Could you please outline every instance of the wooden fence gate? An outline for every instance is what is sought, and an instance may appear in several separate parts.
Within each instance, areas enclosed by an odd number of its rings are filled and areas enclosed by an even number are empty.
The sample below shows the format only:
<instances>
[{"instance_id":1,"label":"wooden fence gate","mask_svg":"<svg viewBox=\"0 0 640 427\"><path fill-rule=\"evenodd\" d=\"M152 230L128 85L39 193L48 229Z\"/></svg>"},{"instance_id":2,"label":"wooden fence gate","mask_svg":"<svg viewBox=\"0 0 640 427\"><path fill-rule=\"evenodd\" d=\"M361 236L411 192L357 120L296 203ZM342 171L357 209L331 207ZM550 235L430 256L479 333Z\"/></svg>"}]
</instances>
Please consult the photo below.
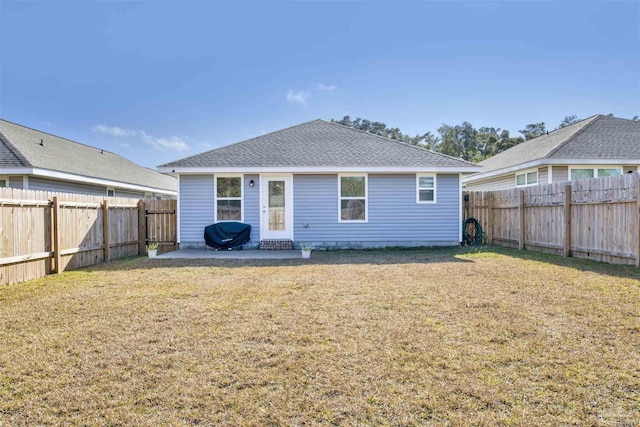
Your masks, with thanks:
<instances>
[{"instance_id":1,"label":"wooden fence gate","mask_svg":"<svg viewBox=\"0 0 640 427\"><path fill-rule=\"evenodd\" d=\"M0 285L16 283L70 269L75 269L125 257L146 254L146 245L151 242L160 242L159 252L176 250L176 200L143 200L124 198L108 198L97 196L2 188L0 192Z\"/></svg>"}]
</instances>

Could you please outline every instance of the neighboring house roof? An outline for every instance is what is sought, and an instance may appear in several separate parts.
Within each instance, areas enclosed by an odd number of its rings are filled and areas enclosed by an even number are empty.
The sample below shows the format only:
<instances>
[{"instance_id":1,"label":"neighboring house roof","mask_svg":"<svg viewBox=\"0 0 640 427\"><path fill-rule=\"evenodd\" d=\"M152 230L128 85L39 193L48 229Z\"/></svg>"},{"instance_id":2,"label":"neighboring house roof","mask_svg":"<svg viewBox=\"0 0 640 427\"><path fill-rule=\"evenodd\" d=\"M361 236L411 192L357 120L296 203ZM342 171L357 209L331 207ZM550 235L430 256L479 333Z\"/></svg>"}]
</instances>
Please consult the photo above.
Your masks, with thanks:
<instances>
[{"instance_id":1,"label":"neighboring house roof","mask_svg":"<svg viewBox=\"0 0 640 427\"><path fill-rule=\"evenodd\" d=\"M468 182L505 171L515 169L519 166L528 167L537 160L540 164L583 163L592 163L592 161L617 161L621 163L632 161L636 164L640 159L640 121L635 121L603 115L595 115L571 125L550 132L537 138L526 141L487 159L479 163L483 168L480 173L464 178Z\"/></svg>"},{"instance_id":2,"label":"neighboring house roof","mask_svg":"<svg viewBox=\"0 0 640 427\"><path fill-rule=\"evenodd\" d=\"M0 119L0 174L7 170L18 171L24 169L29 173L35 173L41 171L51 171L65 174L58 177L52 175L52 179L64 179L64 176L81 178L85 177L157 190L164 192L176 192L177 186L176 179L141 166L119 155L94 147L86 145Z\"/></svg>"},{"instance_id":3,"label":"neighboring house roof","mask_svg":"<svg viewBox=\"0 0 640 427\"><path fill-rule=\"evenodd\" d=\"M180 172L205 168L234 169L269 168L288 169L305 168L323 170L330 168L395 168L434 168L465 169L469 171L477 171L476 165L465 161L384 137L318 119L199 154L159 166L159 170Z\"/></svg>"}]
</instances>

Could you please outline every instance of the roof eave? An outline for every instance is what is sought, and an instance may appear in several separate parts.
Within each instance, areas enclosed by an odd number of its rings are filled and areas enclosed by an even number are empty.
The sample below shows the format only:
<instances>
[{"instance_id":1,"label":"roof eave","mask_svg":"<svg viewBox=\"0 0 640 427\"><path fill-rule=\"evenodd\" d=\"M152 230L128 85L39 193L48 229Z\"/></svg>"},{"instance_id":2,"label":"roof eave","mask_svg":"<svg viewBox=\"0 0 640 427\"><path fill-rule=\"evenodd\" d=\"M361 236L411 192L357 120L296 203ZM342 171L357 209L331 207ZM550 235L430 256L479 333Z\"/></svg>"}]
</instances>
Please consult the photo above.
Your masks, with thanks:
<instances>
[{"instance_id":1,"label":"roof eave","mask_svg":"<svg viewBox=\"0 0 640 427\"><path fill-rule=\"evenodd\" d=\"M640 159L555 159L544 158L508 167L492 170L488 172L481 172L463 178L462 183L474 182L483 179L491 178L497 176L513 172L538 166L552 165L596 165L600 164L605 165L640 165Z\"/></svg>"},{"instance_id":2,"label":"roof eave","mask_svg":"<svg viewBox=\"0 0 640 427\"><path fill-rule=\"evenodd\" d=\"M120 181L111 180L79 175L63 172L39 168L0 168L0 175L27 175L53 179L63 181L77 182L81 183L106 186L147 192L151 192L174 196L177 195L177 189L173 190L162 188L136 184L128 183Z\"/></svg>"},{"instance_id":3,"label":"roof eave","mask_svg":"<svg viewBox=\"0 0 640 427\"><path fill-rule=\"evenodd\" d=\"M178 175L183 174L201 174L224 173L276 173L274 172L308 174L317 173L347 173L351 172L374 173L428 173L432 172L449 173L472 173L480 170L481 166L382 166L375 167L357 166L347 166L341 167L337 166L325 167L291 167L281 166L277 167L261 166L231 167L190 167L168 166L162 166L158 167L158 172Z\"/></svg>"}]
</instances>

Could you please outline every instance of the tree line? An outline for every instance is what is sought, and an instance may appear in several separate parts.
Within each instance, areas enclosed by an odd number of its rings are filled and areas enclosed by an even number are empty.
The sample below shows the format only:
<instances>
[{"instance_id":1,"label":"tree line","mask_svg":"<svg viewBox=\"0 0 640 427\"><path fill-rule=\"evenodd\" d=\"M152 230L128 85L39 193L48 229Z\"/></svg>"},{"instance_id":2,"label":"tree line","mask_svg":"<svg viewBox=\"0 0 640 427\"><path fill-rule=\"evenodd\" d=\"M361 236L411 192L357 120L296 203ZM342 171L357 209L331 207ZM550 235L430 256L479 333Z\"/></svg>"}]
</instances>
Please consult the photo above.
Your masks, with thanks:
<instances>
[{"instance_id":1,"label":"tree line","mask_svg":"<svg viewBox=\"0 0 640 427\"><path fill-rule=\"evenodd\" d=\"M423 134L412 136L402 133L399 128L388 127L385 123L358 118L352 120L349 115L340 120L331 119L332 122L367 132L425 148L433 151L474 162L479 162L523 142L548 133L545 122L538 122L527 124L524 129L517 131L522 135L512 136L508 130L497 127L481 127L477 129L470 123L465 121L458 125L451 125L443 124L437 131L437 135L429 131ZM575 115L569 115L562 120L556 129L568 126L581 120ZM638 116L634 116L633 120L638 120Z\"/></svg>"}]
</instances>

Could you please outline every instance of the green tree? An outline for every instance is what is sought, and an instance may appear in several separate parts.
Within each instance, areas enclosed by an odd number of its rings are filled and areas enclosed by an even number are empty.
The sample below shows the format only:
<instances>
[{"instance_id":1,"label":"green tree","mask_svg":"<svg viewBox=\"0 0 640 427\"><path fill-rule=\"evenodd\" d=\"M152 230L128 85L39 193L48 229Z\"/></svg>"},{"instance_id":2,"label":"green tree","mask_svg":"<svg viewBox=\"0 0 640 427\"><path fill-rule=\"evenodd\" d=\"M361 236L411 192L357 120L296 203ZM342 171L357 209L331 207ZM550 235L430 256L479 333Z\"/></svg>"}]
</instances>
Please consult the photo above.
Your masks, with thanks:
<instances>
[{"instance_id":1,"label":"green tree","mask_svg":"<svg viewBox=\"0 0 640 427\"><path fill-rule=\"evenodd\" d=\"M479 152L476 138L478 132L470 123L465 121L460 125L452 126L444 124L438 129L442 141L439 146L438 152L448 155L461 158L470 161L478 161L479 157Z\"/></svg>"},{"instance_id":2,"label":"green tree","mask_svg":"<svg viewBox=\"0 0 640 427\"><path fill-rule=\"evenodd\" d=\"M546 128L544 122L537 123L527 124L524 130L519 130L519 133L523 134L526 140L530 140L538 137L546 133Z\"/></svg>"},{"instance_id":3,"label":"green tree","mask_svg":"<svg viewBox=\"0 0 640 427\"><path fill-rule=\"evenodd\" d=\"M563 128L567 126L571 125L581 120L579 119L578 119L577 115L567 115L561 122L558 128Z\"/></svg>"}]
</instances>

